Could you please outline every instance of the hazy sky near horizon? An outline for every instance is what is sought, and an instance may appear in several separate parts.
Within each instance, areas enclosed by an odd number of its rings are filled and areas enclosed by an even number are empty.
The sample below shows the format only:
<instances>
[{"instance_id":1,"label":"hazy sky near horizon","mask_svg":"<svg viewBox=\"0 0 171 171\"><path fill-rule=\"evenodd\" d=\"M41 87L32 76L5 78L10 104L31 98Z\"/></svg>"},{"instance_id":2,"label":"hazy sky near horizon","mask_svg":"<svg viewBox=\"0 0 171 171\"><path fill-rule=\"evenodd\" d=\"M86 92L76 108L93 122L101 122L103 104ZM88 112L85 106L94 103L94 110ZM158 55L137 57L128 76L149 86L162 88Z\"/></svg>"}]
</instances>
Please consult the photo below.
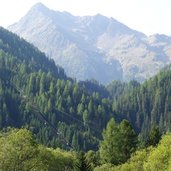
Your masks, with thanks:
<instances>
[{"instance_id":1,"label":"hazy sky near horizon","mask_svg":"<svg viewBox=\"0 0 171 171\"><path fill-rule=\"evenodd\" d=\"M6 27L16 22L27 13L30 8L36 3L41 2L49 8L58 11L65 11L69 12L74 15L81 15L79 16L88 15L94 15L99 13L108 17L112 17L125 24L129 27L136 30L140 31L148 35L158 33L162 34L171 35L171 23L170 19L171 13L171 0L0 0L0 26Z\"/></svg>"}]
</instances>

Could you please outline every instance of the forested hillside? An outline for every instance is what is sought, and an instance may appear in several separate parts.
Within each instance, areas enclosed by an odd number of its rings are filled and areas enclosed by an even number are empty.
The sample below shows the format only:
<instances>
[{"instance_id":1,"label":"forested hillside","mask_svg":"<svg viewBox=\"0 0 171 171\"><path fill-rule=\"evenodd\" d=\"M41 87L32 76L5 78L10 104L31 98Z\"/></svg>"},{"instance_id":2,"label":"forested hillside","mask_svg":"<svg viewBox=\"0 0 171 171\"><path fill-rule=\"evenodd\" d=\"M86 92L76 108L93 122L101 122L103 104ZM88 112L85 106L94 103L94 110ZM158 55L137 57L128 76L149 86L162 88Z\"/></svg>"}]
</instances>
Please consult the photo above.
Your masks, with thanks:
<instances>
[{"instance_id":1,"label":"forested hillside","mask_svg":"<svg viewBox=\"0 0 171 171\"><path fill-rule=\"evenodd\" d=\"M130 121L137 133L141 133L142 137L147 137L149 131L153 125L158 124L163 132L170 130L170 125L171 119L170 115L171 109L170 105L171 79L171 70L169 66L164 69L156 76L147 81L141 85L137 82L133 81L126 83L115 81L110 84L106 87L100 85L95 81L77 82L66 76L63 69L57 66L36 48L17 36L2 28L0 30L0 93L1 97L0 102L1 105L0 126L2 128L10 126L16 127L20 127L24 126L29 128L38 138L41 142L47 145L56 147L62 145L65 149L67 144L77 149L89 150L87 149L97 149L99 138L101 139L101 132L110 118L114 116L115 120L119 122L123 119L127 119ZM62 144L61 139L66 142Z\"/></svg>"},{"instance_id":2,"label":"forested hillside","mask_svg":"<svg viewBox=\"0 0 171 171\"><path fill-rule=\"evenodd\" d=\"M132 154L131 158L126 162L117 166L110 163L107 163L102 165L95 168L94 171L138 171L170 171L171 167L171 134L169 133L165 135L164 135L158 145L154 147L151 146L146 148L137 150L136 152Z\"/></svg>"},{"instance_id":3,"label":"forested hillside","mask_svg":"<svg viewBox=\"0 0 171 171\"><path fill-rule=\"evenodd\" d=\"M153 125L159 125L159 126L163 132L170 131L171 127L171 72L171 67L169 66L165 68L159 73L159 74L147 81L141 85L136 85L131 91L131 89L125 93L121 95L118 99L113 102L113 111L117 114L122 118L126 118L133 124L135 129L139 132L141 132L144 137L144 138L148 135L149 131Z\"/></svg>"},{"instance_id":4,"label":"forested hillside","mask_svg":"<svg viewBox=\"0 0 171 171\"><path fill-rule=\"evenodd\" d=\"M106 87L99 84L96 80L78 82L71 78L67 77L63 69L57 66L35 47L24 40L4 29L0 27L0 128L2 132L0 136L0 160L0 169L5 170L25 170L20 167L32 170L54 170L55 167L59 170L79 170L83 171L83 167L86 171L97 170L135 170L136 166L142 170L147 170L156 168L169 170L170 166L170 152L167 147L171 139L169 134L162 137L165 133L171 129L171 66L167 66L158 74L154 77L141 84L134 80L127 83L123 83L119 81L114 81ZM43 144L49 147L58 147L75 152L68 152L47 148L39 144ZM16 162L16 156L24 157L20 164L19 157ZM19 130L11 129L8 127L21 128L27 128ZM88 153L76 153L76 152L83 151ZM21 148L26 145L25 151ZM159 156L156 163L154 159ZM162 156L162 149L164 155Z\"/></svg>"},{"instance_id":5,"label":"forested hillside","mask_svg":"<svg viewBox=\"0 0 171 171\"><path fill-rule=\"evenodd\" d=\"M22 39L2 28L0 30L0 67L1 71L0 86L0 96L1 94L0 103L1 106L0 111L0 127L2 128L10 126L13 127L26 127L34 133L41 142L49 146L61 146L64 148L70 148L87 150L88 149L97 149L98 141L101 135L101 131L104 127L112 114L112 109L107 95L100 95L100 88L96 91L91 88L91 86L87 87L86 83L78 83L67 77L62 68L55 66L54 62L50 60L42 53L37 49Z\"/></svg>"}]
</instances>

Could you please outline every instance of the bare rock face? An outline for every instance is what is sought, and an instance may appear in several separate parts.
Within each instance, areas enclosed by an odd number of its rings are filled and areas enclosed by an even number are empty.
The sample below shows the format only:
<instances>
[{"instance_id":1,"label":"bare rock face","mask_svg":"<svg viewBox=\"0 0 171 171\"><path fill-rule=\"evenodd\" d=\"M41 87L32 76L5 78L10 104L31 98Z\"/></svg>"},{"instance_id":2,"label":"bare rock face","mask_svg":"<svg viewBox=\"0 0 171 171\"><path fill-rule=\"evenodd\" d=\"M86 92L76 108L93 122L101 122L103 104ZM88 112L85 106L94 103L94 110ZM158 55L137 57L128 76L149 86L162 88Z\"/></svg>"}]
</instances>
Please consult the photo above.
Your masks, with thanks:
<instances>
[{"instance_id":1,"label":"bare rock face","mask_svg":"<svg viewBox=\"0 0 171 171\"><path fill-rule=\"evenodd\" d=\"M67 75L80 80L95 79L102 83L106 84L113 80L121 80L128 81L132 79L135 79L139 81L143 81L157 73L161 68L170 63L171 59L171 39L169 36L156 34L149 37L140 32L131 29L123 24L112 18L108 18L104 16L100 15L80 17L78 16L74 16L66 12L61 12L50 10L42 4L38 3L30 9L30 10L19 22L9 26L9 30L19 35L36 46L42 51L55 60L56 64L61 65L66 71Z\"/></svg>"}]
</instances>

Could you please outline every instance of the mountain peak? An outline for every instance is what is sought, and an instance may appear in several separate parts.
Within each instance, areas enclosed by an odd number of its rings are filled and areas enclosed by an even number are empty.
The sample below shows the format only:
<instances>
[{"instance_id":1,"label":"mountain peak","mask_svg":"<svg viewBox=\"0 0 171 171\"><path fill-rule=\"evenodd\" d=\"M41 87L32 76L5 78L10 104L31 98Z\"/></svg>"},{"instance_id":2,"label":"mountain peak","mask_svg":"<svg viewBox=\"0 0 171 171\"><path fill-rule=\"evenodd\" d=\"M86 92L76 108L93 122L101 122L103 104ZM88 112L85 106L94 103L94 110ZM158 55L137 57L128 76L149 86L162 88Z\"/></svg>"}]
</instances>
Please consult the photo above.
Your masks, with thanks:
<instances>
[{"instance_id":1,"label":"mountain peak","mask_svg":"<svg viewBox=\"0 0 171 171\"><path fill-rule=\"evenodd\" d=\"M32 8L38 9L42 9L47 8L43 3L39 2L35 4Z\"/></svg>"},{"instance_id":2,"label":"mountain peak","mask_svg":"<svg viewBox=\"0 0 171 171\"><path fill-rule=\"evenodd\" d=\"M56 64L61 65L69 76L82 80L95 78L102 83L107 83L114 79L126 80L135 79L142 81L146 78L153 75L162 67L171 61L171 52L169 44L171 41L167 36L160 36L162 35L155 36L149 40L147 36L140 32L132 29L113 18L106 17L100 14L97 14L93 16L74 16L67 12L61 12L49 9L41 3L36 3L26 16L22 18L19 22L9 27L9 29L23 37L55 60ZM157 57L160 55L163 59ZM160 49L156 48L160 47Z\"/></svg>"},{"instance_id":3,"label":"mountain peak","mask_svg":"<svg viewBox=\"0 0 171 171\"><path fill-rule=\"evenodd\" d=\"M49 11L49 10L43 3L39 2L40 3L36 3L30 10L30 11L34 11L45 12Z\"/></svg>"}]
</instances>

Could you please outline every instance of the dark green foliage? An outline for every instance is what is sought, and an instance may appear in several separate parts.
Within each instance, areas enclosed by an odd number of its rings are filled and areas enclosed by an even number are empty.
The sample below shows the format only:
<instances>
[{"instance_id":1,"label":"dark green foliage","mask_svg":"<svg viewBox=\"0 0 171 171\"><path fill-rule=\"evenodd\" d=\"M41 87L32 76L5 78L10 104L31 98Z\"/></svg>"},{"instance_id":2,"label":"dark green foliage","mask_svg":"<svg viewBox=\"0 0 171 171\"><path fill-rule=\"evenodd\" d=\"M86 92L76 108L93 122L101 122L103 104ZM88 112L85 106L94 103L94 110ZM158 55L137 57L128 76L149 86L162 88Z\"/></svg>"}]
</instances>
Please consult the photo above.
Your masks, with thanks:
<instances>
[{"instance_id":1,"label":"dark green foliage","mask_svg":"<svg viewBox=\"0 0 171 171\"><path fill-rule=\"evenodd\" d=\"M2 128L10 126L19 128L22 127L26 127L34 133L40 142L49 146L57 147L58 146L68 149L73 148L77 150L81 148L82 150L97 149L98 142L101 137L101 131L112 114L112 109L108 98L101 98L99 94L100 89L96 92L92 93L83 85L81 85L66 76L63 69L57 66L36 48L17 36L2 28L0 28L0 104L0 128Z\"/></svg>"},{"instance_id":2,"label":"dark green foliage","mask_svg":"<svg viewBox=\"0 0 171 171\"><path fill-rule=\"evenodd\" d=\"M121 140L121 150L120 148L121 161L122 163L127 161L130 157L132 152L133 153L136 150L138 141L137 136L137 135L131 125L127 120L122 120L122 121L119 126L119 131L121 138L120 136Z\"/></svg>"},{"instance_id":3,"label":"dark green foliage","mask_svg":"<svg viewBox=\"0 0 171 171\"><path fill-rule=\"evenodd\" d=\"M86 151L91 149L98 150L98 143L101 138L101 132L111 117L114 117L117 123L125 119L129 121L137 133L141 133L142 140L146 142L150 131L153 125L158 125L162 133L171 130L171 66L167 67L156 76L147 81L141 85L135 81L128 83L123 83L115 81L106 88L95 81L77 82L66 76L63 69L55 65L54 61L50 60L36 48L19 37L0 27L0 129L10 126L19 128L26 127L32 131L40 142L50 147L60 147L68 149L82 150ZM127 125L129 130L132 128L124 121L123 127ZM129 152L128 155L122 156L126 160L129 156ZM126 148L122 151L132 150Z\"/></svg>"},{"instance_id":4,"label":"dark green foliage","mask_svg":"<svg viewBox=\"0 0 171 171\"><path fill-rule=\"evenodd\" d=\"M165 132L171 130L171 97L171 67L169 66L165 68L159 73L159 74L139 86L134 86L131 91L127 91L116 99L113 103L113 112L118 114L120 116L120 120L125 119L129 120L132 125L137 132L141 133L142 137L143 137L144 141L147 141L147 138L150 131L153 125L158 125L162 132Z\"/></svg>"},{"instance_id":5,"label":"dark green foliage","mask_svg":"<svg viewBox=\"0 0 171 171\"><path fill-rule=\"evenodd\" d=\"M153 126L149 134L149 136L147 142L147 146L151 146L149 145L156 146L158 144L161 139L161 137L162 135L160 130L158 126Z\"/></svg>"},{"instance_id":6,"label":"dark green foliage","mask_svg":"<svg viewBox=\"0 0 171 171\"><path fill-rule=\"evenodd\" d=\"M108 85L107 86L108 91L109 91L111 96L112 96L113 99L117 99L124 91L127 84L125 83L120 82L122 81L114 81Z\"/></svg>"},{"instance_id":7,"label":"dark green foliage","mask_svg":"<svg viewBox=\"0 0 171 171\"><path fill-rule=\"evenodd\" d=\"M121 145L121 141L120 137L119 130L118 126L115 121L113 117L108 123L106 128L107 129L103 131L103 140L100 144L100 156L102 160L103 163L107 163L118 164L120 162L118 157L119 157L120 150L119 147Z\"/></svg>"},{"instance_id":8,"label":"dark green foliage","mask_svg":"<svg viewBox=\"0 0 171 171\"><path fill-rule=\"evenodd\" d=\"M117 99L121 96L131 91L132 91L137 88L140 87L140 83L136 82L138 81L133 80L128 83L126 83L119 81L114 81L108 85L106 86L108 87L106 87L111 97L116 100Z\"/></svg>"},{"instance_id":9,"label":"dark green foliage","mask_svg":"<svg viewBox=\"0 0 171 171\"><path fill-rule=\"evenodd\" d=\"M100 146L100 156L101 158L103 163L109 163L117 165L125 162L130 158L131 153L135 151L136 150L137 142L137 136L132 127L128 121L124 120L119 124L116 123L113 117L108 123L106 128L107 129L103 131L103 141L101 141Z\"/></svg>"},{"instance_id":10,"label":"dark green foliage","mask_svg":"<svg viewBox=\"0 0 171 171\"><path fill-rule=\"evenodd\" d=\"M171 165L171 134L169 133L168 133L162 137L158 145L154 147L150 146L143 149L140 149L135 152L128 161L123 164L116 166L117 165L112 165L109 163L107 163L101 166L96 167L94 170L95 171L109 171L107 170L116 171L170 171Z\"/></svg>"},{"instance_id":11,"label":"dark green foliage","mask_svg":"<svg viewBox=\"0 0 171 171\"><path fill-rule=\"evenodd\" d=\"M78 161L75 165L75 167L76 171L92 171L92 168L90 164L86 159L85 154L83 152L79 152L78 157Z\"/></svg>"},{"instance_id":12,"label":"dark green foliage","mask_svg":"<svg viewBox=\"0 0 171 171\"><path fill-rule=\"evenodd\" d=\"M103 98L107 98L110 97L110 93L106 88L106 87L95 80L90 80L86 81L81 81L79 82L79 86L84 87L88 92L93 94L93 96L99 96Z\"/></svg>"}]
</instances>

